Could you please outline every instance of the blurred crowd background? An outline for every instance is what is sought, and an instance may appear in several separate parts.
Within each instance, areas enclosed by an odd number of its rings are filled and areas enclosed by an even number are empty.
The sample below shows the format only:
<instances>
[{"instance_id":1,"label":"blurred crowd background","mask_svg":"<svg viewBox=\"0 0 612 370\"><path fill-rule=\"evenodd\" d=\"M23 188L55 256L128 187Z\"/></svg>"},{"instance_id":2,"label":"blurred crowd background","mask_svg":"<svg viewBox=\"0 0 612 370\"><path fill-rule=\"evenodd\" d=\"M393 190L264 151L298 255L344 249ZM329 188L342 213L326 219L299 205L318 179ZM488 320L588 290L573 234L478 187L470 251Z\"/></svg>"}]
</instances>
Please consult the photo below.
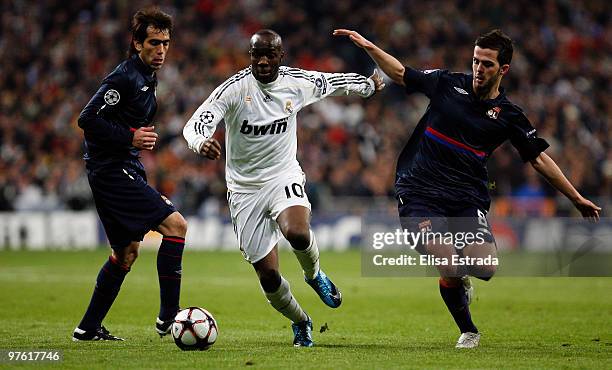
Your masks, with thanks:
<instances>
[{"instance_id":1,"label":"blurred crowd background","mask_svg":"<svg viewBox=\"0 0 612 370\"><path fill-rule=\"evenodd\" d=\"M530 0L362 1L175 0L154 3L174 16L175 28L167 62L158 75L158 110L155 127L161 139L153 153L141 153L151 184L171 199L184 215L225 213L224 161L207 161L188 150L181 131L186 120L216 86L248 64L248 37L260 28L273 28L283 37L286 56L283 64L328 72L356 72L369 76L375 66L364 52L346 39L332 37L333 28L354 28L408 65L423 69L440 68L469 72L475 37L493 28L502 28L516 43L510 74L502 81L511 100L523 108L541 136L552 145L548 152L582 193L609 207L612 190L611 78L612 74L612 9L608 0L546 0L534 3ZM132 13L149 2L117 0L30 1L10 0L0 2L0 210L78 210L94 208L82 160L82 132L75 121L105 75L125 58L130 39L128 28ZM329 98L302 111L298 116L299 159L308 177L308 190L315 212L380 205L392 211L395 160L429 102L419 94L408 96L398 87L388 83L388 89L371 99ZM572 208L506 144L497 150L489 162L494 211L497 215L567 215ZM220 126L216 137L224 137Z\"/></svg>"}]
</instances>

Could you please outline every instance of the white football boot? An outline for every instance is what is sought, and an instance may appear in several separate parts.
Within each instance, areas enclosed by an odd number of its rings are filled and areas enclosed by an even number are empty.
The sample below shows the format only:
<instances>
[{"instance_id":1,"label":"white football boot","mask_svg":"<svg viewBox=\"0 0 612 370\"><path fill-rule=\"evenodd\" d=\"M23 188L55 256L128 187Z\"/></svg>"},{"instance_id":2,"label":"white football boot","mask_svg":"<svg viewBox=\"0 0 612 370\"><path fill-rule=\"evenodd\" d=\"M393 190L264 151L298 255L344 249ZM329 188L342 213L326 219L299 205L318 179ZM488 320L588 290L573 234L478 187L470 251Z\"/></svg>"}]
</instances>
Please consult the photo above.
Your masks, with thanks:
<instances>
[{"instance_id":1,"label":"white football boot","mask_svg":"<svg viewBox=\"0 0 612 370\"><path fill-rule=\"evenodd\" d=\"M478 347L480 338L480 333L464 332L466 333L462 333L458 340L456 345L455 348L473 348Z\"/></svg>"}]
</instances>

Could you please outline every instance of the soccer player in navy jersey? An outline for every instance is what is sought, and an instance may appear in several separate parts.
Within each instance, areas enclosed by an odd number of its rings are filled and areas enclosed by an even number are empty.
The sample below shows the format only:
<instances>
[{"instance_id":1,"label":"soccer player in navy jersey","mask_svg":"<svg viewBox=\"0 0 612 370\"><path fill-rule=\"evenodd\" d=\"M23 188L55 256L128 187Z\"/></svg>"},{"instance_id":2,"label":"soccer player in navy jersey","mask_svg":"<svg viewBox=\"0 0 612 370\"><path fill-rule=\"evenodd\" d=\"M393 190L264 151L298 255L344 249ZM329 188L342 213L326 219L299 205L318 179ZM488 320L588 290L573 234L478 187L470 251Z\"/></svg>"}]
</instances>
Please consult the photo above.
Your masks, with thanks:
<instances>
[{"instance_id":1,"label":"soccer player in navy jersey","mask_svg":"<svg viewBox=\"0 0 612 370\"><path fill-rule=\"evenodd\" d=\"M584 217L594 221L598 220L600 208L582 196L567 179L556 164L544 151L550 145L536 135L536 131L520 108L509 101L500 83L509 70L513 51L512 40L498 29L479 36L475 43L472 62L472 74L454 73L444 70L432 70L420 71L404 65L355 31L338 28L333 35L347 36L358 46L364 49L386 74L395 82L405 87L408 93L419 92L430 98L430 104L398 159L396 178L396 192L402 228L415 232L480 232L483 239L462 248L438 239L416 248L421 253L451 261L453 255L478 258L496 257L496 246L486 217L490 204L486 163L494 150L508 139L517 150L524 162L528 162L557 189L569 199ZM480 334L472 321L469 309L472 291L469 275L488 280L495 274L495 264L463 266L449 265L437 267L441 277L439 283L441 295L461 332L456 348L473 348L479 346Z\"/></svg>"},{"instance_id":2,"label":"soccer player in navy jersey","mask_svg":"<svg viewBox=\"0 0 612 370\"><path fill-rule=\"evenodd\" d=\"M102 82L100 87L83 110L77 123L84 131L86 152L84 157L89 181L96 207L112 249L111 255L99 272L91 300L83 318L73 333L73 340L124 340L111 334L101 323L117 296L123 281L137 257L140 244L145 234L152 230L160 232L164 236L158 252L157 263L161 303L155 330L162 336L168 334L174 317L179 308L182 257L187 227L186 221L169 200L148 184L145 170L139 159L140 150L154 150L157 138L152 122L157 109L156 96L156 71L160 69L165 61L172 32L172 17L154 7L137 11L132 20L132 40L130 44L128 59L117 66Z\"/></svg>"}]
</instances>

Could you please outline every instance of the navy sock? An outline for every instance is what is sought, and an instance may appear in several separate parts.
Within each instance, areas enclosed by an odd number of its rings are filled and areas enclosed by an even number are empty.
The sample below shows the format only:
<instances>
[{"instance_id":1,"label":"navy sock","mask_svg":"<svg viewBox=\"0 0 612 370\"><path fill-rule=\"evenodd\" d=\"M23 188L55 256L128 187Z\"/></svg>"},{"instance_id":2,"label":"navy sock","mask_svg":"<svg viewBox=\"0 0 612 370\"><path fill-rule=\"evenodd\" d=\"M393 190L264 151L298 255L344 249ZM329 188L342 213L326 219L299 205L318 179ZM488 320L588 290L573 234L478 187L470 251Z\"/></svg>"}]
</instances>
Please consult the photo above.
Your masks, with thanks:
<instances>
[{"instance_id":1,"label":"navy sock","mask_svg":"<svg viewBox=\"0 0 612 370\"><path fill-rule=\"evenodd\" d=\"M118 294L123 281L126 275L130 271L129 267L123 266L111 255L108 260L101 269L97 277L96 284L91 300L85 314L78 327L83 330L91 330L100 327L103 320L113 303Z\"/></svg>"},{"instance_id":2,"label":"navy sock","mask_svg":"<svg viewBox=\"0 0 612 370\"><path fill-rule=\"evenodd\" d=\"M461 332L462 333L469 332L478 333L478 331L472 320L464 290L461 282L454 284L444 280L440 279L439 283L440 293L448 309L453 317Z\"/></svg>"},{"instance_id":3,"label":"navy sock","mask_svg":"<svg viewBox=\"0 0 612 370\"><path fill-rule=\"evenodd\" d=\"M180 290L182 267L182 257L185 241L183 237L169 236L164 236L157 255L157 266L160 289L160 311L158 316L161 320L165 321L174 317L179 309Z\"/></svg>"}]
</instances>

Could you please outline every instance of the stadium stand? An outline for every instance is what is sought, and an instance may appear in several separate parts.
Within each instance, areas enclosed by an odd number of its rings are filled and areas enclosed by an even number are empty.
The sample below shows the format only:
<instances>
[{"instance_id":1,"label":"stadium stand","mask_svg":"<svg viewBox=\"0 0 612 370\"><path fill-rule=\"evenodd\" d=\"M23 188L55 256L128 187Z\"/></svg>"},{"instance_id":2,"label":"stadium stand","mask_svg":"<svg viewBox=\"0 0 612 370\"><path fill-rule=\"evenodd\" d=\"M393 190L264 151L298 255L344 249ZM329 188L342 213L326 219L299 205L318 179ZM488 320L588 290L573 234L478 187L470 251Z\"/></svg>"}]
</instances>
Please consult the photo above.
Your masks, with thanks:
<instances>
[{"instance_id":1,"label":"stadium stand","mask_svg":"<svg viewBox=\"0 0 612 370\"><path fill-rule=\"evenodd\" d=\"M210 0L188 1L160 1L158 5L175 16L176 24L168 61L159 74L157 128L161 141L153 153L141 153L151 184L171 198L183 214L196 215L225 212L224 161L211 162L197 157L186 147L181 131L189 115L218 84L249 62L247 53L248 37L259 28L272 28L283 36L286 49L285 64L324 71L351 71L369 75L374 66L366 54L346 41L330 36L333 29L339 27L355 28L406 63L419 68L446 68L459 71L469 70L473 40L479 33L499 26L514 39L516 46L511 72L503 83L513 101L523 107L540 134L552 145L548 152L582 193L608 208L612 194L612 133L609 129L612 115L612 28L608 1L548 0L537 6L528 0L502 1L316 1L296 2L243 0L220 2ZM44 0L34 2L13 0L1 2L0 45L0 211L92 209L93 205L82 161L82 133L75 121L102 77L124 58L129 41L125 36L130 16L143 2L77 0L66 3ZM381 94L364 102L358 99L331 99L307 109L298 117L299 158L309 181L307 190L316 210L373 203L353 201L354 197L389 200L392 205L395 159L428 103L421 95L406 96L398 86L390 86ZM494 210L497 215L566 215L572 208L528 166L524 166L511 146L505 145L497 150L489 163Z\"/></svg>"}]
</instances>

